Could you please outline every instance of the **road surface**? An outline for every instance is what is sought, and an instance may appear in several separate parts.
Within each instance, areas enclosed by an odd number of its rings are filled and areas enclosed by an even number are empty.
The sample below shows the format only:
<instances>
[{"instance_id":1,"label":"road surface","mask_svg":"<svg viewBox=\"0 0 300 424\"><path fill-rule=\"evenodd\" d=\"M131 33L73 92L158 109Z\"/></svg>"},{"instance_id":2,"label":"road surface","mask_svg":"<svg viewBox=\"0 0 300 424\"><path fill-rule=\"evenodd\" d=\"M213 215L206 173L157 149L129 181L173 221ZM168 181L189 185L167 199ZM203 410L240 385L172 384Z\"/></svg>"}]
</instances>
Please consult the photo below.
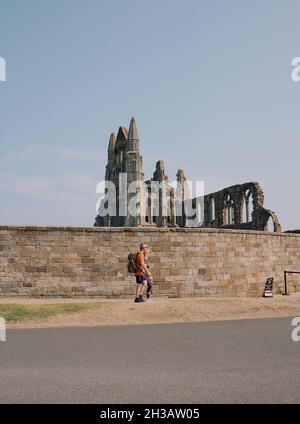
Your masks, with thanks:
<instances>
[{"instance_id":1,"label":"road surface","mask_svg":"<svg viewBox=\"0 0 300 424\"><path fill-rule=\"evenodd\" d=\"M0 403L180 403L275 403L279 402L300 403L300 342L293 342L291 338L291 318L268 319L155 325L46 329L8 330L6 342L0 342Z\"/></svg>"}]
</instances>

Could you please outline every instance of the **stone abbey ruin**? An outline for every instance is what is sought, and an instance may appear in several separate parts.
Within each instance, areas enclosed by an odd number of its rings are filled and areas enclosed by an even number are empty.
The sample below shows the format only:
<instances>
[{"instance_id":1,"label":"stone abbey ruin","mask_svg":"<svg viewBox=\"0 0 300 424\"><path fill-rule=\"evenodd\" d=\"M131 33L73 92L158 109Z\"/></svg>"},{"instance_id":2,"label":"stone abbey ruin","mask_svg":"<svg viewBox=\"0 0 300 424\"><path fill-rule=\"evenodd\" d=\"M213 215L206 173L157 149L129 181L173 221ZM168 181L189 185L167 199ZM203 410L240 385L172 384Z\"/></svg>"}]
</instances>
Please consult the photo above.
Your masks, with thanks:
<instances>
[{"instance_id":1,"label":"stone abbey ruin","mask_svg":"<svg viewBox=\"0 0 300 424\"><path fill-rule=\"evenodd\" d=\"M143 160L140 154L139 136L135 119L132 117L128 131L125 127L120 127L116 136L112 133L109 140L108 149L108 161L106 166L105 181L112 182L116 188L116 214L112 216L108 214L104 216L97 215L94 226L101 227L191 227L188 222L183 205L189 197L185 174L181 168L177 173L177 187L172 187L169 183L169 179L165 173L164 162L160 160L156 164L156 168L151 179L144 181ZM281 227L278 218L274 212L264 207L264 194L258 182L249 182L228 187L214 193L206 194L202 200L204 214L200 224L191 226L201 228L238 229L247 230L268 231L268 222L272 221L272 228L274 232L281 232ZM145 204L144 213L137 214L137 216L119 214L119 207L121 200L121 191L119 175L126 172L128 185L134 182L144 182L146 200L141 193L140 203ZM169 199L168 206L164 207L161 201L162 193L159 194L158 213L153 213L154 206L151 200L151 193L153 182L158 182L165 188L165 192ZM193 208L196 209L196 197L192 201ZM126 193L128 203L131 195ZM105 201L100 202L103 209ZM175 213L179 210L183 212L181 214Z\"/></svg>"}]
</instances>

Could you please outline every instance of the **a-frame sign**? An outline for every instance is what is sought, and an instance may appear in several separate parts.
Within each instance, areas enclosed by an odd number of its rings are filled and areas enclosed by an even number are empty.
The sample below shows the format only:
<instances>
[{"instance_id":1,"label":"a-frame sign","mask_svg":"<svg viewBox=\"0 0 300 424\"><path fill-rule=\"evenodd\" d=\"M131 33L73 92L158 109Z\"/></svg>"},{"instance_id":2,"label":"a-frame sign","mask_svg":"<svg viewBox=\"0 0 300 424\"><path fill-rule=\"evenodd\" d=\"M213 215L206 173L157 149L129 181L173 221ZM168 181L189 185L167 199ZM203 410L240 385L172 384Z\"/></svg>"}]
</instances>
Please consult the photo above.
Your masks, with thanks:
<instances>
[{"instance_id":1,"label":"a-frame sign","mask_svg":"<svg viewBox=\"0 0 300 424\"><path fill-rule=\"evenodd\" d=\"M273 297L273 295L272 291L274 278L272 277L268 277L266 281L265 286L263 297Z\"/></svg>"}]
</instances>

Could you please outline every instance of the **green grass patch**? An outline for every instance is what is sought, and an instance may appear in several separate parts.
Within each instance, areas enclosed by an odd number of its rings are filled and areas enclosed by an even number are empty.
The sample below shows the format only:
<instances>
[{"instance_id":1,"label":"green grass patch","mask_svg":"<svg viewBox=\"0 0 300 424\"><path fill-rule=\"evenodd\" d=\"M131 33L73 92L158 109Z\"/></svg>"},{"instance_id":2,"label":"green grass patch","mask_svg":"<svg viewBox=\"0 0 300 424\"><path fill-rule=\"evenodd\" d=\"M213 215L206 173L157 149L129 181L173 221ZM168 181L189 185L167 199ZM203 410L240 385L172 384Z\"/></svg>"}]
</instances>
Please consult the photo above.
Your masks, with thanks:
<instances>
[{"instance_id":1,"label":"green grass patch","mask_svg":"<svg viewBox=\"0 0 300 424\"><path fill-rule=\"evenodd\" d=\"M90 309L91 305L83 304L73 304L61 304L51 305L53 304L45 305L35 305L5 304L0 304L0 316L4 318L8 322L17 322L31 320L41 320L60 314L70 314L79 312L83 310Z\"/></svg>"}]
</instances>

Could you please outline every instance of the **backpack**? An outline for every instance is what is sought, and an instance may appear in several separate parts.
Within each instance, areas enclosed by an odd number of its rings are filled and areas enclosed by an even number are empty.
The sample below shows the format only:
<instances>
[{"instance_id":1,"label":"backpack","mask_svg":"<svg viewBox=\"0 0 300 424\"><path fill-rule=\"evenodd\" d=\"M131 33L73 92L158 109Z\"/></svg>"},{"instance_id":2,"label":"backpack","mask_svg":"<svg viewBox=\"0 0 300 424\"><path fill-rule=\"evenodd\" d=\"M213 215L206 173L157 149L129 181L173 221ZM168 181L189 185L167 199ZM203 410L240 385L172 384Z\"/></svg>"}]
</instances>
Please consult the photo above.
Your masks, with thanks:
<instances>
[{"instance_id":1,"label":"backpack","mask_svg":"<svg viewBox=\"0 0 300 424\"><path fill-rule=\"evenodd\" d=\"M136 254L132 253L129 253L128 258L128 271L130 274L134 274L137 273L142 272L142 271L141 267L137 265L136 261L137 253Z\"/></svg>"}]
</instances>

